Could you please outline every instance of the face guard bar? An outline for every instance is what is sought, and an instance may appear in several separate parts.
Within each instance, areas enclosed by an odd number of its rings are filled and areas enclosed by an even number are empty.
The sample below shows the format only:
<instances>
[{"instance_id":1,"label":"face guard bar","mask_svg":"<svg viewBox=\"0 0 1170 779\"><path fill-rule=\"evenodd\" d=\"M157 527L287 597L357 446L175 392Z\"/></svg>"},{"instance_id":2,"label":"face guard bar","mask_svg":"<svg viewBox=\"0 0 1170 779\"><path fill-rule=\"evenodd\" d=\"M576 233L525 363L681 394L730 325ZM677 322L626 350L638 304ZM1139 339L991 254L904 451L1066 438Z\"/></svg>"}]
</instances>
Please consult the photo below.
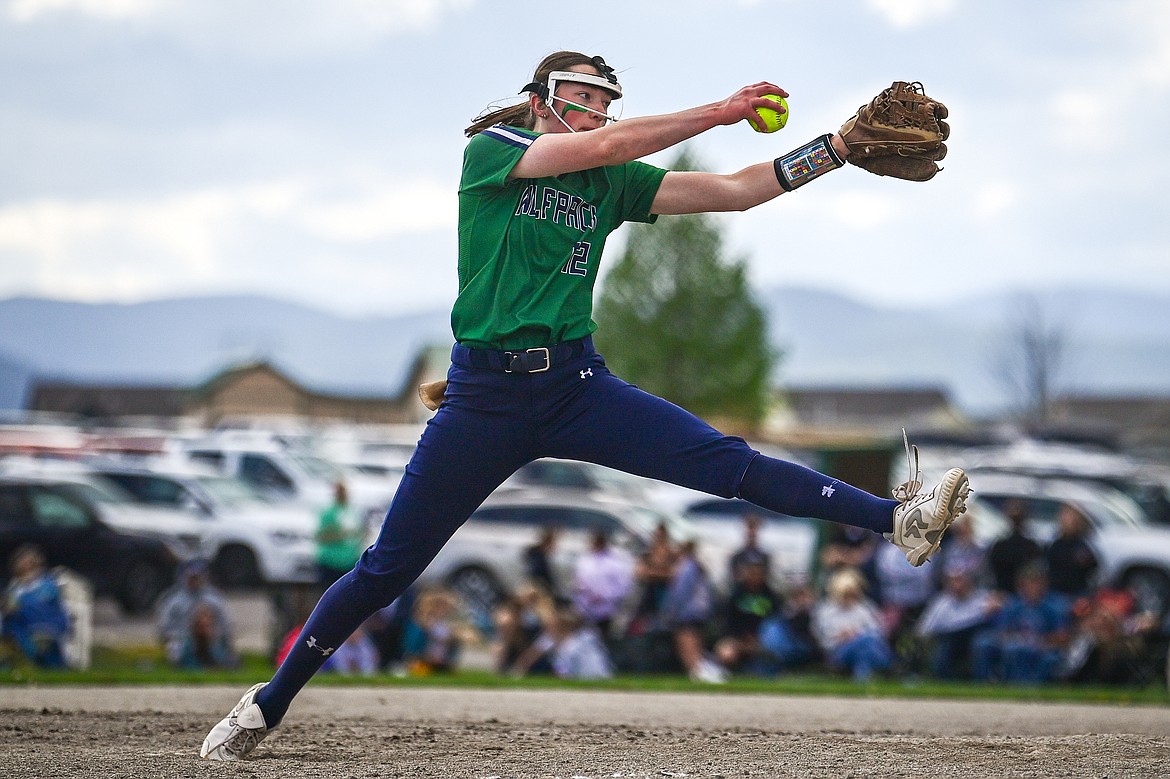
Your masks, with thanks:
<instances>
[{"instance_id":1,"label":"face guard bar","mask_svg":"<svg viewBox=\"0 0 1170 779\"><path fill-rule=\"evenodd\" d=\"M616 117L555 95L556 90L560 82L580 83L602 89L611 94L615 100L623 98L622 89L611 69L600 57L593 58L599 70L606 74L604 76L572 71L554 71L549 74L546 85L531 81L520 92L531 92L537 95L548 104L553 100L562 102L568 106L584 112L596 114L610 121L617 121ZM554 114L564 123L560 113L554 110Z\"/></svg>"}]
</instances>

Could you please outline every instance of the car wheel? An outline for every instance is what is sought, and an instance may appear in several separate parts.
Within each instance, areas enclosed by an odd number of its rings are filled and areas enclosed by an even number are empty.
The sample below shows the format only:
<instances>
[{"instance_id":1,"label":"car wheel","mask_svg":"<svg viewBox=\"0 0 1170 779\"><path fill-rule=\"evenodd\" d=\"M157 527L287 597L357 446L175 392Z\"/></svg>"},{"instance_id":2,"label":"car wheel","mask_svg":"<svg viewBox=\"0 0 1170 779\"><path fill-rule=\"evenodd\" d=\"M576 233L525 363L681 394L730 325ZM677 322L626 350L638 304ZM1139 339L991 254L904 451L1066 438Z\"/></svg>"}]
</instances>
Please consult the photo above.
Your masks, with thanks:
<instances>
[{"instance_id":1,"label":"car wheel","mask_svg":"<svg viewBox=\"0 0 1170 779\"><path fill-rule=\"evenodd\" d=\"M504 599L506 595L504 589L490 572L480 567L466 567L458 570L448 577L448 586L460 597L468 611L472 621L479 629L490 629L493 611Z\"/></svg>"},{"instance_id":2,"label":"car wheel","mask_svg":"<svg viewBox=\"0 0 1170 779\"><path fill-rule=\"evenodd\" d=\"M216 556L212 566L213 575L218 585L226 589L250 587L262 584L262 578L257 558L253 551L245 546L236 545L222 547Z\"/></svg>"},{"instance_id":3,"label":"car wheel","mask_svg":"<svg viewBox=\"0 0 1170 779\"><path fill-rule=\"evenodd\" d=\"M157 565L146 561L134 561L126 569L117 598L119 604L124 612L130 615L142 614L150 610L163 592L170 584L169 576L164 569Z\"/></svg>"},{"instance_id":4,"label":"car wheel","mask_svg":"<svg viewBox=\"0 0 1170 779\"><path fill-rule=\"evenodd\" d=\"M1123 582L1126 588L1132 592L1136 601L1138 609L1145 612L1151 612L1162 617L1170 606L1170 576L1165 571L1149 568L1143 568L1130 571L1125 576Z\"/></svg>"}]
</instances>

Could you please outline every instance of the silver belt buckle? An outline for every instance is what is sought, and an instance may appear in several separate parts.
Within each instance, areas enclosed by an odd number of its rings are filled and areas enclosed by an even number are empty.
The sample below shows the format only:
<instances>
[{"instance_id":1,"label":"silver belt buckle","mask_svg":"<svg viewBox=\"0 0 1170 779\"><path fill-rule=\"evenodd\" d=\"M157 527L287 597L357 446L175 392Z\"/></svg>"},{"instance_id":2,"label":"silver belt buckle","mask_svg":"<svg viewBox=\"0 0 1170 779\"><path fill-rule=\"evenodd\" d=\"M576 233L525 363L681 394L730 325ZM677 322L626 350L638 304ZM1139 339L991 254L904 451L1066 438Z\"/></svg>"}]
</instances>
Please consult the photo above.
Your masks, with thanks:
<instances>
[{"instance_id":1,"label":"silver belt buckle","mask_svg":"<svg viewBox=\"0 0 1170 779\"><path fill-rule=\"evenodd\" d=\"M526 353L543 352L545 360L543 367L534 370L530 370L529 373L535 373L548 371L551 366L551 355L548 347L539 347L537 348L531 348L526 350Z\"/></svg>"},{"instance_id":2,"label":"silver belt buckle","mask_svg":"<svg viewBox=\"0 0 1170 779\"><path fill-rule=\"evenodd\" d=\"M524 350L526 355L536 352L543 352L544 356L544 363L543 367L524 371L524 373L535 373L548 371L551 366L551 357L549 347L537 347ZM505 372L510 374L514 372L509 365L505 367ZM507 354L519 355L515 351Z\"/></svg>"}]
</instances>

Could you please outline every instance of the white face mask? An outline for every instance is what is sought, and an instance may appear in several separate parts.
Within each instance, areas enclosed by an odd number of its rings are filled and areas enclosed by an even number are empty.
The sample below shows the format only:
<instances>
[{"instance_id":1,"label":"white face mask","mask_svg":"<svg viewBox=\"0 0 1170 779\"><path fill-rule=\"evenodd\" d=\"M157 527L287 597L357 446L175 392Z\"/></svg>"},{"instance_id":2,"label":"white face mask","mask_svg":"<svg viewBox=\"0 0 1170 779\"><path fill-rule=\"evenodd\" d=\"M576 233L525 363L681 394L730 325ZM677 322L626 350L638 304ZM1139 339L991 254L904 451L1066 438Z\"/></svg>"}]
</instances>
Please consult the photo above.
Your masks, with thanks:
<instances>
[{"instance_id":1,"label":"white face mask","mask_svg":"<svg viewBox=\"0 0 1170 779\"><path fill-rule=\"evenodd\" d=\"M565 120L552 103L558 101L581 111L598 115L609 121L618 121L617 117L588 107L555 94L557 88L560 82L580 83L604 90L614 95L616 100L622 98L622 89L619 83L598 75L568 71L554 71L549 74L546 85L530 84L524 89L534 91L542 97L549 105L557 119L571 132L576 132Z\"/></svg>"}]
</instances>

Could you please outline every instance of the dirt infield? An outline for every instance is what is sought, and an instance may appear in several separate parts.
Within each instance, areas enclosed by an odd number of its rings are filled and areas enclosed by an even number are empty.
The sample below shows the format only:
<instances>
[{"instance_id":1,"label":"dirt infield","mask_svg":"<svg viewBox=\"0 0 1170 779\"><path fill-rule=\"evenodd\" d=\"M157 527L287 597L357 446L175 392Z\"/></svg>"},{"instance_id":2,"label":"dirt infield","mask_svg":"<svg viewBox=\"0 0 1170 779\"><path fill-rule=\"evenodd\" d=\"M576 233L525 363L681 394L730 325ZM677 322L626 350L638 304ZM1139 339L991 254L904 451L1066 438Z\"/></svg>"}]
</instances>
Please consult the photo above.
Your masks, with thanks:
<instances>
[{"instance_id":1,"label":"dirt infield","mask_svg":"<svg viewBox=\"0 0 1170 779\"><path fill-rule=\"evenodd\" d=\"M299 697L284 724L244 764L215 764L197 759L197 748L208 728L233 704L243 690L220 688L0 688L0 761L7 775L29 779L40 777L325 777L562 778L729 777L1160 777L1170 775L1170 712L1168 708L695 694L371 688L310 688Z\"/></svg>"}]
</instances>

